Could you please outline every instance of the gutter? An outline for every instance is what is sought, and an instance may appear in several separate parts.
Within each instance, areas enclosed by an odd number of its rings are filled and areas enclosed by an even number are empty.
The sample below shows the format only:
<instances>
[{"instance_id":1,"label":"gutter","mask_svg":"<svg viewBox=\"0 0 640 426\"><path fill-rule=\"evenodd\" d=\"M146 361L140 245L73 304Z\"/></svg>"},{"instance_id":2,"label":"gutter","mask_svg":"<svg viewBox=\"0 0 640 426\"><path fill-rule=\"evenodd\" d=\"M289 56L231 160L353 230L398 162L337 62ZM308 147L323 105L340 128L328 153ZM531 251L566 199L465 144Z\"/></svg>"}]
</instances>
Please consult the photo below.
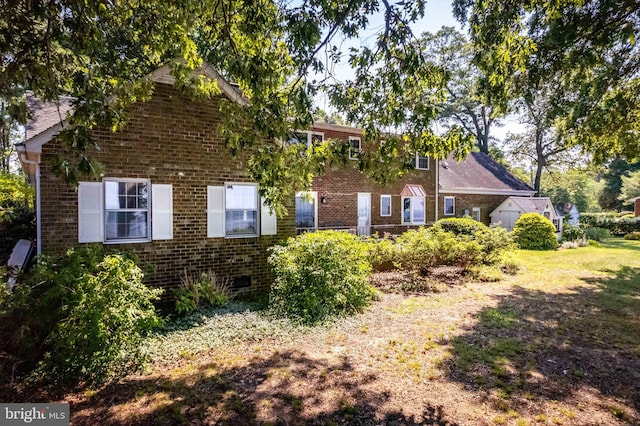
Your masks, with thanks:
<instances>
[{"instance_id":1,"label":"gutter","mask_svg":"<svg viewBox=\"0 0 640 426\"><path fill-rule=\"evenodd\" d=\"M41 206L40 173L40 165L39 161L29 160L26 157L26 152L22 151L20 154L20 159L24 164L33 165L35 166L35 176L36 198L36 240L37 256L40 256L42 254L41 245L41 238L42 234L41 229Z\"/></svg>"}]
</instances>

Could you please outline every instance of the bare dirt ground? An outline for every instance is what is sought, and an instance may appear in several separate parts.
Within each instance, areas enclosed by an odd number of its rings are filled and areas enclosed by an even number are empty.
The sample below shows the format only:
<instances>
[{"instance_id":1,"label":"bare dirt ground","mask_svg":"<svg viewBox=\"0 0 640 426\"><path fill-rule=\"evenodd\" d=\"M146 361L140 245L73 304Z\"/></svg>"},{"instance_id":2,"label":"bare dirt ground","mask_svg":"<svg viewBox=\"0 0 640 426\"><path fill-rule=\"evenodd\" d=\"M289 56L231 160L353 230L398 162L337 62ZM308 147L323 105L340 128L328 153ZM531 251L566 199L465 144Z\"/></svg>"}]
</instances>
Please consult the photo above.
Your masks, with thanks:
<instances>
[{"instance_id":1,"label":"bare dirt ground","mask_svg":"<svg viewBox=\"0 0 640 426\"><path fill-rule=\"evenodd\" d=\"M422 291L406 292L407 283L412 277L396 273L378 273L373 282L384 290L380 299L361 315L282 336L235 341L211 351L179 353L175 358L154 363L149 374L131 376L98 390L79 389L59 397L40 392L29 396L33 399L57 399L71 403L72 424L183 424L374 425L485 425L494 424L525 425L617 425L640 424L640 264L606 270L608 260L596 260L597 265L584 270L589 252L586 248L582 259L569 252L555 264L545 257L531 262L517 275L495 283L466 282L451 271L442 271L449 279L423 281Z\"/></svg>"}]
</instances>

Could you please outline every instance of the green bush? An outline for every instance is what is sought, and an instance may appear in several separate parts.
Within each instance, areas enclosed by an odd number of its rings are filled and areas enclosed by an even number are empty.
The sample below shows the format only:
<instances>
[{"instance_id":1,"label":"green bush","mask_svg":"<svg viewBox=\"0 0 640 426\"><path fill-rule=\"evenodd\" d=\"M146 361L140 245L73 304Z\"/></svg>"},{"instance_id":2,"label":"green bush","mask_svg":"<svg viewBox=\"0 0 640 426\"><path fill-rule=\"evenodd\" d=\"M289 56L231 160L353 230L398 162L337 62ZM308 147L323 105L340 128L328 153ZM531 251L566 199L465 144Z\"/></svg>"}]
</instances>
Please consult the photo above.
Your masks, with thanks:
<instances>
[{"instance_id":1,"label":"green bush","mask_svg":"<svg viewBox=\"0 0 640 426\"><path fill-rule=\"evenodd\" d=\"M379 239L375 236L370 238L364 238L363 241L367 248L369 260L372 266L373 271L386 271L394 269L397 256L397 246L392 239L386 238Z\"/></svg>"},{"instance_id":2,"label":"green bush","mask_svg":"<svg viewBox=\"0 0 640 426\"><path fill-rule=\"evenodd\" d=\"M143 359L139 350L142 334L158 325L159 321L152 303L161 293L161 289L151 289L142 284L143 274L130 257L122 253L104 254L101 249L85 248L69 251L61 257L43 257L27 283L18 285L13 293L5 296L0 313L0 325L2 336L12 354L22 360L28 369L34 369L30 376L37 381L53 384L73 384L83 381L95 385L123 375L140 365Z\"/></svg>"},{"instance_id":3,"label":"green bush","mask_svg":"<svg viewBox=\"0 0 640 426\"><path fill-rule=\"evenodd\" d=\"M180 287L175 291L176 307L176 311L180 314L192 312L196 309L206 307L220 307L226 305L229 301L231 295L230 290L229 280L218 278L214 272L210 271L196 276L188 274L185 272L181 279Z\"/></svg>"},{"instance_id":4,"label":"green bush","mask_svg":"<svg viewBox=\"0 0 640 426\"><path fill-rule=\"evenodd\" d=\"M626 240L640 240L640 232L636 231L635 231L625 235L624 238Z\"/></svg>"},{"instance_id":5,"label":"green bush","mask_svg":"<svg viewBox=\"0 0 640 426\"><path fill-rule=\"evenodd\" d=\"M513 240L506 229L496 224L481 230L475 232L474 237L482 247L482 263L486 265L492 265L498 262L502 259L504 254L514 249L514 245Z\"/></svg>"},{"instance_id":6,"label":"green bush","mask_svg":"<svg viewBox=\"0 0 640 426\"><path fill-rule=\"evenodd\" d=\"M552 250L557 248L558 244L555 227L548 219L537 213L527 213L520 216L516 222L512 234L513 239L522 249L537 250Z\"/></svg>"},{"instance_id":7,"label":"green bush","mask_svg":"<svg viewBox=\"0 0 640 426\"><path fill-rule=\"evenodd\" d=\"M471 218L467 217L461 218L447 218L438 220L434 225L434 227L438 227L445 231L453 233L455 235L473 235L477 232L482 232L488 229L486 225Z\"/></svg>"},{"instance_id":8,"label":"green bush","mask_svg":"<svg viewBox=\"0 0 640 426\"><path fill-rule=\"evenodd\" d=\"M445 231L439 227L435 226L431 228L422 227L416 230L407 231L397 239L398 248L397 255L397 262L401 269L426 271L430 268L443 265L458 266L465 268L477 263L482 263L483 255L483 248L479 242L475 240L473 236L461 235L457 236L450 232Z\"/></svg>"},{"instance_id":9,"label":"green bush","mask_svg":"<svg viewBox=\"0 0 640 426\"><path fill-rule=\"evenodd\" d=\"M599 242L603 240L611 237L611 232L607 228L597 227L589 227L585 229L585 237L589 240L595 241Z\"/></svg>"},{"instance_id":10,"label":"green bush","mask_svg":"<svg viewBox=\"0 0 640 426\"><path fill-rule=\"evenodd\" d=\"M562 240L566 242L571 242L582 239L584 238L585 234L584 230L581 227L568 224L565 224L562 231Z\"/></svg>"},{"instance_id":11,"label":"green bush","mask_svg":"<svg viewBox=\"0 0 640 426\"><path fill-rule=\"evenodd\" d=\"M270 294L270 307L276 315L288 317L298 323L313 323L339 314L350 314L360 311L369 304L376 294L375 289L368 284L371 271L371 265L367 258L367 245L354 236L345 232L335 231L321 231L299 235L294 238L289 238L284 245L274 247L268 260L276 276Z\"/></svg>"},{"instance_id":12,"label":"green bush","mask_svg":"<svg viewBox=\"0 0 640 426\"><path fill-rule=\"evenodd\" d=\"M620 216L616 213L583 213L580 218L580 222L585 228L592 227L607 229L612 235L618 236L622 236L635 231L640 231L640 217L631 217L628 215L624 215Z\"/></svg>"},{"instance_id":13,"label":"green bush","mask_svg":"<svg viewBox=\"0 0 640 426\"><path fill-rule=\"evenodd\" d=\"M0 242L0 264L5 265L13 248L19 239L30 239L35 240L36 234L35 216L33 206L33 190L27 182L25 176L2 172L0 172Z\"/></svg>"}]
</instances>

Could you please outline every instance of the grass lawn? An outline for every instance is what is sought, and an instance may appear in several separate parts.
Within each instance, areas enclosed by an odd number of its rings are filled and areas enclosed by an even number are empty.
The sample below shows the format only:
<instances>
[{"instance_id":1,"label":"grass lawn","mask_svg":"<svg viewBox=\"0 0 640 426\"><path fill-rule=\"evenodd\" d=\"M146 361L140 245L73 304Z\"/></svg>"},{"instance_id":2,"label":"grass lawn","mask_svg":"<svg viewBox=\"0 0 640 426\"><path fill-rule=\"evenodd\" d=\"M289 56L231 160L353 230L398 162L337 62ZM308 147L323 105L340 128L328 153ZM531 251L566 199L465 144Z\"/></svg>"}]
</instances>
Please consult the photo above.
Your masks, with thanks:
<instances>
[{"instance_id":1,"label":"grass lawn","mask_svg":"<svg viewBox=\"0 0 640 426\"><path fill-rule=\"evenodd\" d=\"M387 424L475 425L482 424L538 425L640 424L640 242L612 239L599 246L551 252L517 251L522 271L499 282L472 282L434 286L429 293L415 294L388 291L363 314L327 325L302 328L266 317L263 313L237 304L222 311L204 313L184 320L146 342L154 362L147 374L129 377L99 390L82 390L67 394L61 399L71 403L72 424Z\"/></svg>"}]
</instances>

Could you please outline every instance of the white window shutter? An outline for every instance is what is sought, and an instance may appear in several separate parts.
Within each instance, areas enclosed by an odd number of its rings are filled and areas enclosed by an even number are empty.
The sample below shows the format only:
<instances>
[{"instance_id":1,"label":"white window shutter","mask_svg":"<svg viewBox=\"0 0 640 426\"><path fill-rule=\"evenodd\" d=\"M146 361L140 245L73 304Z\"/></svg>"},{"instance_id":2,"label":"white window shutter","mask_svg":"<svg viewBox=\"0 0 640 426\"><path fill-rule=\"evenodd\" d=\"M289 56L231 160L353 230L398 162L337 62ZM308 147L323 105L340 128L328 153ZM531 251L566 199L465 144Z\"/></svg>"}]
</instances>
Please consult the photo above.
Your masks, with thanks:
<instances>
[{"instance_id":1,"label":"white window shutter","mask_svg":"<svg viewBox=\"0 0 640 426\"><path fill-rule=\"evenodd\" d=\"M224 202L225 194L225 186L207 186L207 236L211 238L220 237L225 237L225 206Z\"/></svg>"},{"instance_id":2,"label":"white window shutter","mask_svg":"<svg viewBox=\"0 0 640 426\"><path fill-rule=\"evenodd\" d=\"M103 182L79 182L78 193L78 243L104 242L104 226L103 222L104 218L103 205Z\"/></svg>"},{"instance_id":3,"label":"white window shutter","mask_svg":"<svg viewBox=\"0 0 640 426\"><path fill-rule=\"evenodd\" d=\"M172 189L172 185L168 184L153 184L151 197L152 207L152 240L164 240L173 239L173 212Z\"/></svg>"},{"instance_id":4,"label":"white window shutter","mask_svg":"<svg viewBox=\"0 0 640 426\"><path fill-rule=\"evenodd\" d=\"M275 211L272 212L269 207L265 204L265 200L262 196L261 201L261 235L277 235L277 219Z\"/></svg>"}]
</instances>

